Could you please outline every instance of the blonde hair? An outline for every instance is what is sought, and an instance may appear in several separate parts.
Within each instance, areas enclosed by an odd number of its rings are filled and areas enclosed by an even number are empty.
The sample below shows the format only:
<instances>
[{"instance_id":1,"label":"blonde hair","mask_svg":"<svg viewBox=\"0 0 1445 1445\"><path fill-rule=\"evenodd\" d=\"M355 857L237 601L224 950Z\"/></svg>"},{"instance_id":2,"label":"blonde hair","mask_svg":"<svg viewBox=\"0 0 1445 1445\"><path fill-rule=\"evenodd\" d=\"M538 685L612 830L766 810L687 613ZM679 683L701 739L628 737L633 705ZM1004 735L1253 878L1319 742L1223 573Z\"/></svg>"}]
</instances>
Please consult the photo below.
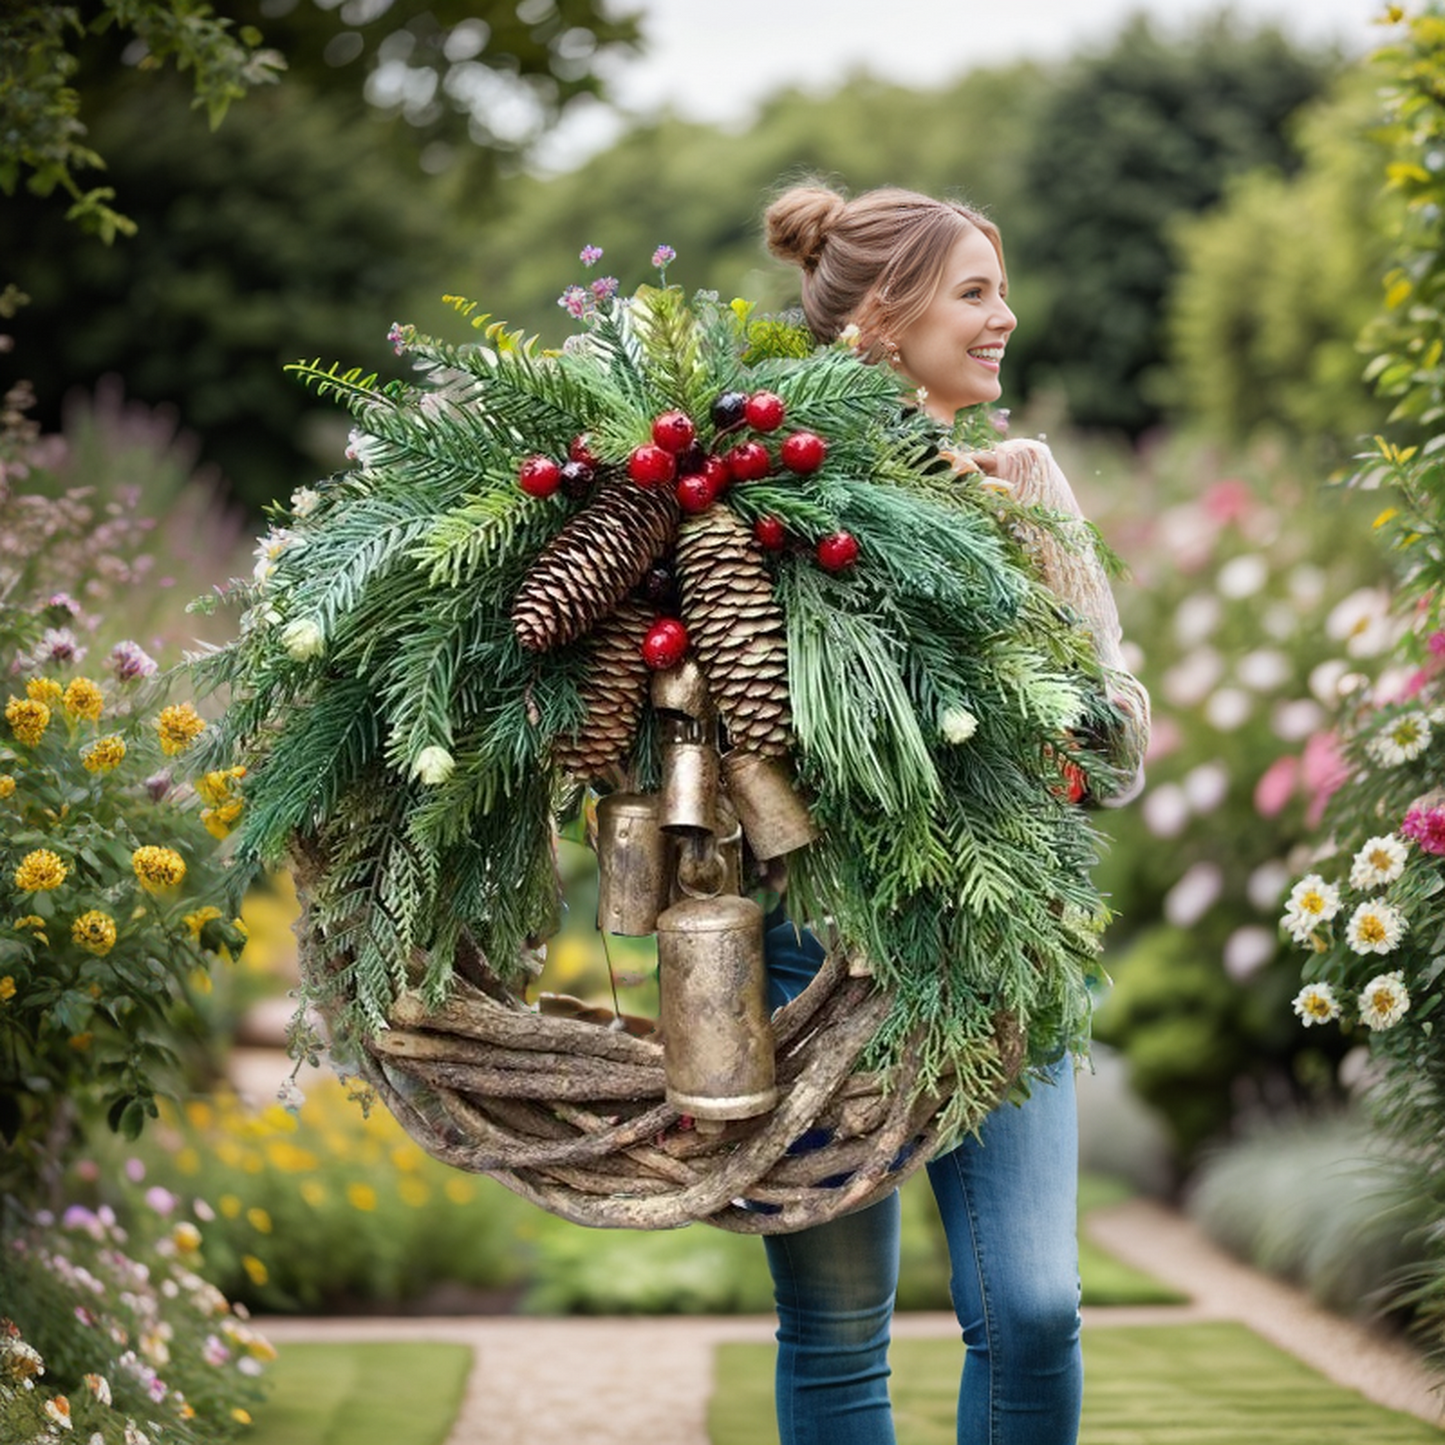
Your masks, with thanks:
<instances>
[{"instance_id":1,"label":"blonde hair","mask_svg":"<svg viewBox=\"0 0 1445 1445\"><path fill-rule=\"evenodd\" d=\"M850 200L825 184L809 182L789 187L772 202L765 215L766 242L773 255L802 269L802 305L810 328L821 342L835 339L849 323L858 326L863 353L877 357L931 302L950 252L962 234L975 229L987 237L1004 265L999 229L986 216L964 204L942 201L905 189L888 187L867 191Z\"/></svg>"}]
</instances>

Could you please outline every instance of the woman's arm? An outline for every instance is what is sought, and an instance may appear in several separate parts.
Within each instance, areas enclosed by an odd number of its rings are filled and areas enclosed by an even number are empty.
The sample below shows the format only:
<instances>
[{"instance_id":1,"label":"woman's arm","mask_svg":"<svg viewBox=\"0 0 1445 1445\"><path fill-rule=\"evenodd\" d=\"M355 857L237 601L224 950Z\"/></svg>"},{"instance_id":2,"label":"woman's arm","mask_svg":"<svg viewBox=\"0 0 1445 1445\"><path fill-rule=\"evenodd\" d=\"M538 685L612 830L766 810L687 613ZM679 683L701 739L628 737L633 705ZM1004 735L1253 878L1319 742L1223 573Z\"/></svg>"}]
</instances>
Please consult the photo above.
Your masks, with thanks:
<instances>
[{"instance_id":1,"label":"woman's arm","mask_svg":"<svg viewBox=\"0 0 1445 1445\"><path fill-rule=\"evenodd\" d=\"M1040 441L1021 439L1002 442L991 451L973 455L969 460L982 472L1007 486L1014 499L1027 506L1038 506L1056 514L1077 519L1077 527L1064 523L1062 538L1041 528L1027 527L1023 543L1035 560L1042 582L1078 615L1091 637L1108 679L1110 697L1125 721L1109 741L1108 752L1123 781L1118 789L1095 801L1112 808L1132 800L1144 787L1143 761L1149 738L1150 714L1148 692L1124 663L1122 633L1117 607L1076 497L1048 447Z\"/></svg>"}]
</instances>

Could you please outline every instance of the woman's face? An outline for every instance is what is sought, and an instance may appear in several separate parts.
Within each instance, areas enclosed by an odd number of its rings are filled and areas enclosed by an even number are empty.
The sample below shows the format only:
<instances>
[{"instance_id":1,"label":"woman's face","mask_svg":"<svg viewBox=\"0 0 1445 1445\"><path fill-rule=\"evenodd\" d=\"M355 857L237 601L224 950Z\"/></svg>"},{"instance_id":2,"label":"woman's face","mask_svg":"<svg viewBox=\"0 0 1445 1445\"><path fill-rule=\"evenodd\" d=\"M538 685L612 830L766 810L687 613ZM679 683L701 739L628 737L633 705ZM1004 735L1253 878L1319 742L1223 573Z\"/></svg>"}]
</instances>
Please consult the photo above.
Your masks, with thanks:
<instances>
[{"instance_id":1,"label":"woman's face","mask_svg":"<svg viewBox=\"0 0 1445 1445\"><path fill-rule=\"evenodd\" d=\"M895 338L901 372L927 392L924 409L935 418L950 424L959 410L1000 397L999 372L1006 344L1017 320L1005 302L1005 283L999 257L987 235L971 227L960 235L947 259L936 290L926 309Z\"/></svg>"}]
</instances>

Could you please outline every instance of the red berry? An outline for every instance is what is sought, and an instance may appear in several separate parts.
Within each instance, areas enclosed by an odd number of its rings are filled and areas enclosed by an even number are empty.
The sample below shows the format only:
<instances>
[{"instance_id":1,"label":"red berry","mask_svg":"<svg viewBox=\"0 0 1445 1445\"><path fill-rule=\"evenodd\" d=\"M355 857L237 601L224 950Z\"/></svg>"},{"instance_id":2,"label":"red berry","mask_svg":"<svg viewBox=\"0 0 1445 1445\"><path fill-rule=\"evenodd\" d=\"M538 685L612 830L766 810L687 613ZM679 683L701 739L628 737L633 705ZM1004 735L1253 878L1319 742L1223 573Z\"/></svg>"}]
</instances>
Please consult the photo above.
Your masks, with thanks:
<instances>
[{"instance_id":1,"label":"red berry","mask_svg":"<svg viewBox=\"0 0 1445 1445\"><path fill-rule=\"evenodd\" d=\"M818 542L816 552L819 564L826 570L833 572L840 572L852 566L858 558L859 548L856 539L847 531L840 531L824 537Z\"/></svg>"},{"instance_id":2,"label":"red berry","mask_svg":"<svg viewBox=\"0 0 1445 1445\"><path fill-rule=\"evenodd\" d=\"M591 434L583 433L574 438L569 445L568 454L570 460L585 464L595 470L599 463L591 448Z\"/></svg>"},{"instance_id":3,"label":"red berry","mask_svg":"<svg viewBox=\"0 0 1445 1445\"><path fill-rule=\"evenodd\" d=\"M799 431L784 439L780 449L780 457L784 465L790 470L801 475L806 475L817 471L822 465L827 453L827 442L821 437L809 431Z\"/></svg>"},{"instance_id":4,"label":"red berry","mask_svg":"<svg viewBox=\"0 0 1445 1445\"><path fill-rule=\"evenodd\" d=\"M705 511L716 499L719 492L705 473L696 473L679 479L674 491L679 505L684 512L695 513Z\"/></svg>"},{"instance_id":5,"label":"red berry","mask_svg":"<svg viewBox=\"0 0 1445 1445\"><path fill-rule=\"evenodd\" d=\"M708 456L704 462L702 473L714 487L715 496L726 490L732 479L732 475L725 461L720 457Z\"/></svg>"},{"instance_id":6,"label":"red berry","mask_svg":"<svg viewBox=\"0 0 1445 1445\"><path fill-rule=\"evenodd\" d=\"M732 479L738 481L757 480L767 475L771 467L771 458L765 446L757 441L742 442L730 450L724 459Z\"/></svg>"},{"instance_id":7,"label":"red berry","mask_svg":"<svg viewBox=\"0 0 1445 1445\"><path fill-rule=\"evenodd\" d=\"M584 462L576 460L569 460L560 468L560 483L563 493L570 499L577 500L586 496L590 491L595 479L595 472L592 466Z\"/></svg>"},{"instance_id":8,"label":"red berry","mask_svg":"<svg viewBox=\"0 0 1445 1445\"><path fill-rule=\"evenodd\" d=\"M652 431L653 442L674 455L685 450L695 439L696 431L692 420L681 411L669 411L658 416L653 422Z\"/></svg>"},{"instance_id":9,"label":"red berry","mask_svg":"<svg viewBox=\"0 0 1445 1445\"><path fill-rule=\"evenodd\" d=\"M540 498L549 496L557 490L561 477L561 467L550 458L540 455L534 455L525 459L519 468L518 485L528 495Z\"/></svg>"},{"instance_id":10,"label":"red berry","mask_svg":"<svg viewBox=\"0 0 1445 1445\"><path fill-rule=\"evenodd\" d=\"M628 459L628 475L638 485L645 488L654 488L671 481L675 473L675 460L672 453L654 444L645 444L634 449Z\"/></svg>"},{"instance_id":11,"label":"red berry","mask_svg":"<svg viewBox=\"0 0 1445 1445\"><path fill-rule=\"evenodd\" d=\"M786 542L786 530L781 520L775 516L765 515L755 521L753 529L754 540L766 550L774 551L781 550Z\"/></svg>"},{"instance_id":12,"label":"red berry","mask_svg":"<svg viewBox=\"0 0 1445 1445\"><path fill-rule=\"evenodd\" d=\"M660 670L675 666L686 653L689 645L688 633L682 622L674 618L663 617L658 619L646 633L641 649L643 658L649 667Z\"/></svg>"},{"instance_id":13,"label":"red berry","mask_svg":"<svg viewBox=\"0 0 1445 1445\"><path fill-rule=\"evenodd\" d=\"M756 430L766 432L775 430L783 423L786 409L783 399L774 393L763 391L749 395L745 407L745 417L749 425Z\"/></svg>"},{"instance_id":14,"label":"red berry","mask_svg":"<svg viewBox=\"0 0 1445 1445\"><path fill-rule=\"evenodd\" d=\"M1087 794L1087 781L1084 774L1077 764L1065 758L1061 763L1065 794L1069 803L1079 804Z\"/></svg>"}]
</instances>

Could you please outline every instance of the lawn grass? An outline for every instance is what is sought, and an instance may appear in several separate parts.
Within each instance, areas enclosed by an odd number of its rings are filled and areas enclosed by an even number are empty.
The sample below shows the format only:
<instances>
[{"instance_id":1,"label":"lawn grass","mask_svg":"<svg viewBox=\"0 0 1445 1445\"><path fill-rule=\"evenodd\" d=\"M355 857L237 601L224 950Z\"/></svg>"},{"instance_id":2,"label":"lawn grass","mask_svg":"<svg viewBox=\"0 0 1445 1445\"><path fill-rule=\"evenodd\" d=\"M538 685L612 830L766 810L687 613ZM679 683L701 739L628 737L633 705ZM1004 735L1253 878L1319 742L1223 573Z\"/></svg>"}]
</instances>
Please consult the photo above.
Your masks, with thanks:
<instances>
[{"instance_id":1,"label":"lawn grass","mask_svg":"<svg viewBox=\"0 0 1445 1445\"><path fill-rule=\"evenodd\" d=\"M1385 1445L1441 1445L1442 1431L1411 1416L1386 1410L1333 1383L1239 1324L1219 1323L1100 1328L1085 1331L1086 1397L1080 1445L1318 1445L1322 1442L1356 1441ZM960 1349L953 1340L897 1340L892 1348L894 1412L899 1445L952 1445ZM717 1350L714 1394L708 1408L711 1445L778 1445L772 1402L773 1347L727 1343Z\"/></svg>"},{"instance_id":2,"label":"lawn grass","mask_svg":"<svg viewBox=\"0 0 1445 1445\"><path fill-rule=\"evenodd\" d=\"M248 1445L443 1445L460 1408L465 1384L472 1365L473 1352L463 1344L416 1342L361 1342L353 1343L286 1343L268 1372L272 1387L267 1402L254 1410L255 1425L247 1437Z\"/></svg>"}]
</instances>

